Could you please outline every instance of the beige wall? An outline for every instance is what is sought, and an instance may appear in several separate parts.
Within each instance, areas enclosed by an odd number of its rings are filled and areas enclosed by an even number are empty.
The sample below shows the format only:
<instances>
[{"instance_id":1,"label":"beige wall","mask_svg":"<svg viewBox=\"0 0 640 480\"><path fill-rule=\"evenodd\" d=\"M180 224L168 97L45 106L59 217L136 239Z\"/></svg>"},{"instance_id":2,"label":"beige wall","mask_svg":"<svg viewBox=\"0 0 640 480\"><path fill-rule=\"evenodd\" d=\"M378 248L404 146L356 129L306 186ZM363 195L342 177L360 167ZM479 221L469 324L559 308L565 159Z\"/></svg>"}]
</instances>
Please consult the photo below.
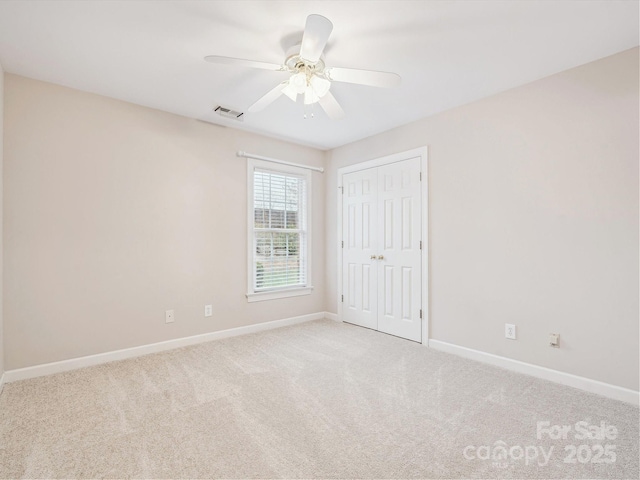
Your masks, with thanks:
<instances>
[{"instance_id":1,"label":"beige wall","mask_svg":"<svg viewBox=\"0 0 640 480\"><path fill-rule=\"evenodd\" d=\"M3 245L2 241L3 221L3 210L2 206L3 198L3 162L4 116L4 71L0 63L0 378L5 371L4 352L3 311L3 301L4 297L3 288Z\"/></svg>"},{"instance_id":2,"label":"beige wall","mask_svg":"<svg viewBox=\"0 0 640 480\"><path fill-rule=\"evenodd\" d=\"M430 334L431 338L638 390L638 143L638 52L636 48L366 139L329 152L327 178L327 311L336 312L336 203L337 169L343 166L424 145L429 145L430 226ZM518 341L504 339L504 323L517 324ZM562 348L554 349L547 346L549 332L560 333Z\"/></svg>"},{"instance_id":3,"label":"beige wall","mask_svg":"<svg viewBox=\"0 0 640 480\"><path fill-rule=\"evenodd\" d=\"M5 94L6 133L5 152L5 296L6 368L13 369L208 332L316 312L324 311L324 191L322 174L313 173L313 283L316 288L312 295L247 304L246 297L246 160L235 156L238 149L316 166L323 165L323 152L228 128L220 127L87 93L7 74ZM175 309L176 323L165 325L165 309ZM203 318L203 307L210 302L214 307L213 318Z\"/></svg>"}]
</instances>

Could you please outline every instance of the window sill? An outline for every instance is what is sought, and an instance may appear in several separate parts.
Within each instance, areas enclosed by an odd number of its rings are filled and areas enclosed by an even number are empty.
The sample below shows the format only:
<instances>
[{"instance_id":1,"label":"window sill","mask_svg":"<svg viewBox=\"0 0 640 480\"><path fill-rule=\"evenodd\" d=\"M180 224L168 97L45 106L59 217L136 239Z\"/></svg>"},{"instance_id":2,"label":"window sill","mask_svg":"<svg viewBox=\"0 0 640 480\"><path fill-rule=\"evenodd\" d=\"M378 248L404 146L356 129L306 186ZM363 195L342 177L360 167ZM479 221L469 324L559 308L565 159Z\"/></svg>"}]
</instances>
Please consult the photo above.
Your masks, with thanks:
<instances>
[{"instance_id":1,"label":"window sill","mask_svg":"<svg viewBox=\"0 0 640 480\"><path fill-rule=\"evenodd\" d=\"M248 302L254 302L270 300L311 294L314 287L310 286L306 287L300 287L280 290L250 293L245 294Z\"/></svg>"}]
</instances>

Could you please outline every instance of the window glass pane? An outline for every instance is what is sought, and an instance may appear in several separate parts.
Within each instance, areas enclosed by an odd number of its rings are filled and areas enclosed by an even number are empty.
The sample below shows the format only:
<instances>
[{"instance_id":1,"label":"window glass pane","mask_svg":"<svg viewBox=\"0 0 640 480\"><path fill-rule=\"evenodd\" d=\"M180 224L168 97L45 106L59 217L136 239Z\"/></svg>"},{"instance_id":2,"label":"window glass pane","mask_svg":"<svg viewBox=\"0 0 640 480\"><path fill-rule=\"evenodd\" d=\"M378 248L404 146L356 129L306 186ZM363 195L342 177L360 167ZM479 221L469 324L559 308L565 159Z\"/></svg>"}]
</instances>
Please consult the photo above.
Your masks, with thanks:
<instances>
[{"instance_id":1,"label":"window glass pane","mask_svg":"<svg viewBox=\"0 0 640 480\"><path fill-rule=\"evenodd\" d=\"M256 280L256 289L265 289L277 287L304 285L305 281L304 271L300 256L300 233L257 232L256 237L255 268Z\"/></svg>"}]
</instances>

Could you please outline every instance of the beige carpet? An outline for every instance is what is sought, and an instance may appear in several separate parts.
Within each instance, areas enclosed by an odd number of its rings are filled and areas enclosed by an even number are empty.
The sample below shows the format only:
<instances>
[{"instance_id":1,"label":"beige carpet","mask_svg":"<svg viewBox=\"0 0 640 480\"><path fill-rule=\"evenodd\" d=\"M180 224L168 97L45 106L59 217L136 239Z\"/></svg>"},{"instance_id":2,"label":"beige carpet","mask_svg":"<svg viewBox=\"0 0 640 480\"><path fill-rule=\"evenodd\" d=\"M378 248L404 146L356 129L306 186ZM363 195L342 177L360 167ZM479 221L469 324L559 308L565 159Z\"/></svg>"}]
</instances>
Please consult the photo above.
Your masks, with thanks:
<instances>
[{"instance_id":1,"label":"beige carpet","mask_svg":"<svg viewBox=\"0 0 640 480\"><path fill-rule=\"evenodd\" d=\"M629 405L434 351L414 343L358 327L327 321L318 321L57 375L8 384L0 397L0 478L439 478L638 478L638 409ZM575 424L580 421L599 426L601 421L618 429L614 439L575 440ZM543 421L572 428L566 439L536 438L536 424ZM507 457L489 458L504 451L493 447L506 447Z\"/></svg>"}]
</instances>

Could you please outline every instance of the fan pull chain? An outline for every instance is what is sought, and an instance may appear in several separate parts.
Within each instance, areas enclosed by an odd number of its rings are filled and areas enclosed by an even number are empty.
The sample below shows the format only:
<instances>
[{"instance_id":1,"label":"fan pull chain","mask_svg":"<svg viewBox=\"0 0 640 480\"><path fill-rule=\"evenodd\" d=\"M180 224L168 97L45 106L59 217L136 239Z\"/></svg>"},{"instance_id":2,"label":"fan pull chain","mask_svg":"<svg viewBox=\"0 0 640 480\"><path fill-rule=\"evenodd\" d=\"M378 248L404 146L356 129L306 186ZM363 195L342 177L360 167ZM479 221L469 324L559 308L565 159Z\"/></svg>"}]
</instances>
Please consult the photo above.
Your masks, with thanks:
<instances>
[{"instance_id":1,"label":"fan pull chain","mask_svg":"<svg viewBox=\"0 0 640 480\"><path fill-rule=\"evenodd\" d=\"M314 113L315 106L317 102L315 102L311 104L304 104L303 102L303 119L306 119L305 120L310 117L312 120L315 116L315 111ZM310 115L308 117L308 110L310 111Z\"/></svg>"}]
</instances>

